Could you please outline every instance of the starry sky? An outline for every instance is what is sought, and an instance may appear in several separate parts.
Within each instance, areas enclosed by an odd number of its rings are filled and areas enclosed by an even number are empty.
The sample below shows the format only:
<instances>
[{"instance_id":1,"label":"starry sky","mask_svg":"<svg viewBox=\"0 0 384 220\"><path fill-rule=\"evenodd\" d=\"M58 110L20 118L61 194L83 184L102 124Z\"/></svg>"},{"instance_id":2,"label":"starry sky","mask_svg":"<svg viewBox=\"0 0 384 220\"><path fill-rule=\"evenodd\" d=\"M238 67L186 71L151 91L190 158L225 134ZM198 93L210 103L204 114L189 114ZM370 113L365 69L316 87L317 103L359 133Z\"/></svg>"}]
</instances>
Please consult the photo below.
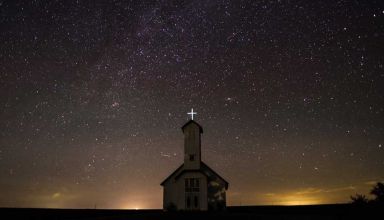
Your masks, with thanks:
<instances>
[{"instance_id":1,"label":"starry sky","mask_svg":"<svg viewBox=\"0 0 384 220\"><path fill-rule=\"evenodd\" d=\"M162 188L159 183L183 162L183 135L180 127L190 119L187 113L192 107L198 113L195 119L204 129L202 144L202 159L230 183L227 198L228 205L288 205L334 203L348 202L355 193L367 194L375 181L384 181L384 55L384 2L380 0L326 0L322 1L286 0L231 1L223 0L197 1L86 1L0 0L0 207L103 208L162 208Z\"/></svg>"}]
</instances>

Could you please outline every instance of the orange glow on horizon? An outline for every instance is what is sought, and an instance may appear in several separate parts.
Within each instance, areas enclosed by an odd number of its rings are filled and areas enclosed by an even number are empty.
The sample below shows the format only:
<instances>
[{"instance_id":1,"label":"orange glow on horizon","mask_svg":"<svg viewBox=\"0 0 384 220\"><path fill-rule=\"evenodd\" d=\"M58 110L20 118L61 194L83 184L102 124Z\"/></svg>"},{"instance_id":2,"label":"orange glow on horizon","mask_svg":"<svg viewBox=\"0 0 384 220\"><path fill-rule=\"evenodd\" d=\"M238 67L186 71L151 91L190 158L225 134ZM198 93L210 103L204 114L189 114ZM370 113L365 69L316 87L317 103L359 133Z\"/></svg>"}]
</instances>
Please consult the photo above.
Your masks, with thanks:
<instances>
[{"instance_id":1,"label":"orange glow on horizon","mask_svg":"<svg viewBox=\"0 0 384 220\"><path fill-rule=\"evenodd\" d=\"M145 209L145 206L142 204L135 203L131 202L133 203L125 203L119 206L121 209L134 210L138 210Z\"/></svg>"},{"instance_id":2,"label":"orange glow on horizon","mask_svg":"<svg viewBox=\"0 0 384 220\"><path fill-rule=\"evenodd\" d=\"M266 194L267 200L269 200L272 205L285 205L289 206L302 205L314 205L327 203L321 197L321 196L316 193L303 193L299 191L300 192L292 192L280 194L274 194L272 193Z\"/></svg>"},{"instance_id":3,"label":"orange glow on horizon","mask_svg":"<svg viewBox=\"0 0 384 220\"><path fill-rule=\"evenodd\" d=\"M314 205L325 204L320 201L315 199L308 199L296 198L293 198L289 199L284 199L274 202L272 205L292 206L309 205Z\"/></svg>"},{"instance_id":4,"label":"orange glow on horizon","mask_svg":"<svg viewBox=\"0 0 384 220\"><path fill-rule=\"evenodd\" d=\"M280 205L314 205L323 203L322 199L319 198L319 197L312 195L302 195L297 193L293 193L291 194L283 195L276 199L281 200L277 202Z\"/></svg>"},{"instance_id":5,"label":"orange glow on horizon","mask_svg":"<svg viewBox=\"0 0 384 220\"><path fill-rule=\"evenodd\" d=\"M127 206L123 206L122 209L135 210L136 210L145 209L140 206L136 205L125 205Z\"/></svg>"}]
</instances>

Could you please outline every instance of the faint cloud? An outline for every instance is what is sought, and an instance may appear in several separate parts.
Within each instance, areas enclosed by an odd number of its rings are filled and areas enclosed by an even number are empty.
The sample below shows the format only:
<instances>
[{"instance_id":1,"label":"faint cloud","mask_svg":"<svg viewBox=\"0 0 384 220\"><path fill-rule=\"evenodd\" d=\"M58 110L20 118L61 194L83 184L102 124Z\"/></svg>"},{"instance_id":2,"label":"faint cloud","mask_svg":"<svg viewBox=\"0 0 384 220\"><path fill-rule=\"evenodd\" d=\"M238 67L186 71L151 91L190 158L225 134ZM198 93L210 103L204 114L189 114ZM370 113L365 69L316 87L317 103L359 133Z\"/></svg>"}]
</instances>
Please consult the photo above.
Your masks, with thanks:
<instances>
[{"instance_id":1,"label":"faint cloud","mask_svg":"<svg viewBox=\"0 0 384 220\"><path fill-rule=\"evenodd\" d=\"M293 194L300 195L311 194L315 194L323 192L325 190L318 188L305 188L307 189L302 189L298 191L297 191Z\"/></svg>"},{"instance_id":2,"label":"faint cloud","mask_svg":"<svg viewBox=\"0 0 384 220\"><path fill-rule=\"evenodd\" d=\"M267 193L265 194L264 195L269 197L277 195L274 193Z\"/></svg>"},{"instance_id":3,"label":"faint cloud","mask_svg":"<svg viewBox=\"0 0 384 220\"><path fill-rule=\"evenodd\" d=\"M346 187L328 188L312 187L304 188L300 188L295 190L285 191L277 193L271 193L273 192L262 194L265 196L266 202L271 204L278 205L303 205L318 204L329 203L334 196L335 195L340 195L339 191L340 192L349 191L353 191L357 189L353 186L344 186Z\"/></svg>"},{"instance_id":4,"label":"faint cloud","mask_svg":"<svg viewBox=\"0 0 384 220\"><path fill-rule=\"evenodd\" d=\"M363 183L366 185L372 186L379 182L384 182L384 180L378 181L380 180L373 180L371 181L367 181Z\"/></svg>"},{"instance_id":5,"label":"faint cloud","mask_svg":"<svg viewBox=\"0 0 384 220\"><path fill-rule=\"evenodd\" d=\"M61 193L59 192L57 192L52 195L52 199L56 199L60 197L61 195Z\"/></svg>"},{"instance_id":6,"label":"faint cloud","mask_svg":"<svg viewBox=\"0 0 384 220\"><path fill-rule=\"evenodd\" d=\"M334 189L325 190L324 192L328 193L331 192L336 192L345 191L349 191L356 190L356 187L352 186L346 186L348 187L332 188Z\"/></svg>"},{"instance_id":7,"label":"faint cloud","mask_svg":"<svg viewBox=\"0 0 384 220\"><path fill-rule=\"evenodd\" d=\"M288 194L293 195L291 194L298 195L306 195L324 193L331 193L343 191L347 191L356 190L356 187L352 186L345 186L347 187L329 188L318 188L312 187L301 189L294 190L289 192L281 193L284 194ZM266 193L265 196L275 196L278 194L274 193Z\"/></svg>"},{"instance_id":8,"label":"faint cloud","mask_svg":"<svg viewBox=\"0 0 384 220\"><path fill-rule=\"evenodd\" d=\"M332 188L328 189L320 188L307 188L296 192L295 194L300 195L311 194L326 193L330 193L344 191L356 190L356 187L352 186L345 186L347 187Z\"/></svg>"}]
</instances>

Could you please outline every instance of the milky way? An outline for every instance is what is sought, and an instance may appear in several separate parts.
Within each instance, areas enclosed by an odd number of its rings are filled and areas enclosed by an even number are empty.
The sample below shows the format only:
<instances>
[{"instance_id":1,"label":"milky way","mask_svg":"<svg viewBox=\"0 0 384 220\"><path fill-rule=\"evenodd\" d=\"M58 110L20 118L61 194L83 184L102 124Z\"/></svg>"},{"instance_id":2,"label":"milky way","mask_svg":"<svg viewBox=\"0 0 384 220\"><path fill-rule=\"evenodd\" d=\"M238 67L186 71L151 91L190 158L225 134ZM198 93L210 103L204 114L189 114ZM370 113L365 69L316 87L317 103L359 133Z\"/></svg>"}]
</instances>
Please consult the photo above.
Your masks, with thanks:
<instances>
[{"instance_id":1,"label":"milky way","mask_svg":"<svg viewBox=\"0 0 384 220\"><path fill-rule=\"evenodd\" d=\"M228 205L299 204L337 203L350 201L349 196L358 193L368 193L374 181L384 181L384 99L384 55L384 3L379 1L157 1L0 1L0 206L13 207L126 208L162 208L162 189L159 183L183 162L183 135L180 128L190 117L186 114L192 107L197 113L195 120L203 126L202 159L229 182Z\"/></svg>"}]
</instances>

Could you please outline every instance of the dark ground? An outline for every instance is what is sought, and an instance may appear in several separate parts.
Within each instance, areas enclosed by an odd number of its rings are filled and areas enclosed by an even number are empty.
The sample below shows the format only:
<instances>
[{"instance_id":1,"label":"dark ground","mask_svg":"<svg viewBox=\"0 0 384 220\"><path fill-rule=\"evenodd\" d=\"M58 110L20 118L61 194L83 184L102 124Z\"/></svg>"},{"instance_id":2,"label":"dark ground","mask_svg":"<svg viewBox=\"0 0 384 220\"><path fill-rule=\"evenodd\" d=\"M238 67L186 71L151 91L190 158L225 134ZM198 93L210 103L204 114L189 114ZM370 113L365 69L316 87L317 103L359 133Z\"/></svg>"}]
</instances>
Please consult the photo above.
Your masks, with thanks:
<instances>
[{"instance_id":1,"label":"dark ground","mask_svg":"<svg viewBox=\"0 0 384 220\"><path fill-rule=\"evenodd\" d=\"M324 205L302 206L252 206L228 207L227 211L223 212L164 212L161 210L112 210L90 209L39 209L17 208L0 208L0 219L31 219L35 220L46 219L77 219L86 220L90 219L103 220L141 219L229 219L300 219L365 219L384 219L383 210L384 207L374 206L358 206L346 204L338 205Z\"/></svg>"}]
</instances>

